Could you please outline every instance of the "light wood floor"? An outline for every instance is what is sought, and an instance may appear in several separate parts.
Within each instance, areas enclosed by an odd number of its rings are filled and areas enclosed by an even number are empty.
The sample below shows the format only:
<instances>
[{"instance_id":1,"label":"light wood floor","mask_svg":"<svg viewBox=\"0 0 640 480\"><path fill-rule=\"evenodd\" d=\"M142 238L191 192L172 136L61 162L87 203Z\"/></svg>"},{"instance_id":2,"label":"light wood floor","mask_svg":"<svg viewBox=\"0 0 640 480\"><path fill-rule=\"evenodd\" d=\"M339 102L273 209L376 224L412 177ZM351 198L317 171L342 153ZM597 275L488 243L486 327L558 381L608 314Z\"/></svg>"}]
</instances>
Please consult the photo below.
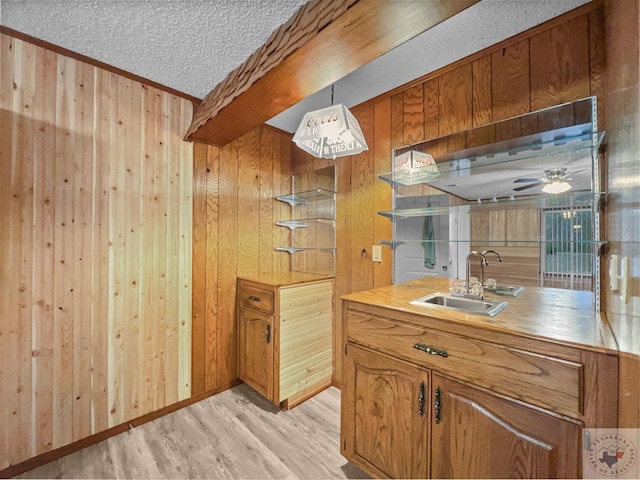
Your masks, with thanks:
<instances>
[{"instance_id":1,"label":"light wood floor","mask_svg":"<svg viewBox=\"0 0 640 480\"><path fill-rule=\"evenodd\" d=\"M339 454L339 430L340 391L331 387L289 411L281 411L243 384L224 392L25 473L20 478L242 478L280 479L365 478L369 477Z\"/></svg>"}]
</instances>

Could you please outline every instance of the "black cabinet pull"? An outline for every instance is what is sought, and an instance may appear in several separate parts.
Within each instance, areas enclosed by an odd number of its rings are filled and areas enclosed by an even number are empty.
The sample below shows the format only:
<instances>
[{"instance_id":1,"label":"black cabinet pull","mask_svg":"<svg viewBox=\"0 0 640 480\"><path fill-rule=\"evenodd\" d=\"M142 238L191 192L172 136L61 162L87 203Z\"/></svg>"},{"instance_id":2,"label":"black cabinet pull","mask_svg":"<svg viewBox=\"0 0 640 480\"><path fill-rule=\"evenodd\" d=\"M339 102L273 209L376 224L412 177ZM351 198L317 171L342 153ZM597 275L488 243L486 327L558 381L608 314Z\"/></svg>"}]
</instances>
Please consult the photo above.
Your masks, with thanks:
<instances>
[{"instance_id":1,"label":"black cabinet pull","mask_svg":"<svg viewBox=\"0 0 640 480\"><path fill-rule=\"evenodd\" d=\"M436 424L439 424L441 421L441 392L439 388L438 387L435 391L435 397L433 407L434 405L434 419Z\"/></svg>"},{"instance_id":2,"label":"black cabinet pull","mask_svg":"<svg viewBox=\"0 0 640 480\"><path fill-rule=\"evenodd\" d=\"M426 401L425 392L425 386L424 382L421 382L419 386L418 402L418 406L419 416L423 418L425 411L425 399Z\"/></svg>"},{"instance_id":3,"label":"black cabinet pull","mask_svg":"<svg viewBox=\"0 0 640 480\"><path fill-rule=\"evenodd\" d=\"M438 355L444 357L448 357L448 353L444 350L418 343L417 343L413 345L413 348L423 351L432 355Z\"/></svg>"},{"instance_id":4,"label":"black cabinet pull","mask_svg":"<svg viewBox=\"0 0 640 480\"><path fill-rule=\"evenodd\" d=\"M247 298L251 301L257 302L260 302L260 298L252 295Z\"/></svg>"},{"instance_id":5,"label":"black cabinet pull","mask_svg":"<svg viewBox=\"0 0 640 480\"><path fill-rule=\"evenodd\" d=\"M266 329L265 336L266 342L267 344L270 343L271 333L271 327L270 325L266 325Z\"/></svg>"}]
</instances>

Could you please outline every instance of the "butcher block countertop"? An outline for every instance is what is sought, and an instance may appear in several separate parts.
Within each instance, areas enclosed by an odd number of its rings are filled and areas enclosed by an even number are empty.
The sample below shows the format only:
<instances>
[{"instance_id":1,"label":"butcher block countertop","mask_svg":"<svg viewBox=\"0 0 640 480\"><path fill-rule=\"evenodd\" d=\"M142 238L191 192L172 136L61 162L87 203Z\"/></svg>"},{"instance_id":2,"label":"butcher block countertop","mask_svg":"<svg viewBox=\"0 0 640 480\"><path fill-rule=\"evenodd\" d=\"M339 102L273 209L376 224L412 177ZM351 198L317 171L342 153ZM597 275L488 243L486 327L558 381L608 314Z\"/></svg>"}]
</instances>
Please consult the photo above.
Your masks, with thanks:
<instances>
[{"instance_id":1,"label":"butcher block countertop","mask_svg":"<svg viewBox=\"0 0 640 480\"><path fill-rule=\"evenodd\" d=\"M492 300L497 299L507 301L509 305L495 317L477 314L469 314L459 311L433 305L418 306L410 304L411 301L432 293L449 293L450 280L426 277L404 283L346 295L342 297L343 301L349 301L350 307L376 314L375 309L381 307L403 318L410 318L412 323L463 333L471 328L481 328L488 335L492 331L499 335L506 334L576 347L605 352L616 355L619 350L605 313L592 311L591 293L539 287L527 287L518 297L500 296L485 292L485 299Z\"/></svg>"}]
</instances>

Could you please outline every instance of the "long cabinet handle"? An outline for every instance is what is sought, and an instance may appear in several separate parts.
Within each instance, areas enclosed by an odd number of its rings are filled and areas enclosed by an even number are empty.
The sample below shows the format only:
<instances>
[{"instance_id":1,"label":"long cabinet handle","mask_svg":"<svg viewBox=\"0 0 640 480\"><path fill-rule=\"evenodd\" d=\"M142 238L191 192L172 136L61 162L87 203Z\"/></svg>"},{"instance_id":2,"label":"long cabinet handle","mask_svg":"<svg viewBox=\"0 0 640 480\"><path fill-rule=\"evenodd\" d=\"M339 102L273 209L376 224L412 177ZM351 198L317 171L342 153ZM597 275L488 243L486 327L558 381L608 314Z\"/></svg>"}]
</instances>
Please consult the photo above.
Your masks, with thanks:
<instances>
[{"instance_id":1,"label":"long cabinet handle","mask_svg":"<svg viewBox=\"0 0 640 480\"><path fill-rule=\"evenodd\" d=\"M251 301L257 302L260 302L260 298L252 295L247 298Z\"/></svg>"},{"instance_id":2,"label":"long cabinet handle","mask_svg":"<svg viewBox=\"0 0 640 480\"><path fill-rule=\"evenodd\" d=\"M421 382L419 386L418 401L418 408L419 416L423 418L425 411L425 403L426 399L425 392L425 386L424 382Z\"/></svg>"},{"instance_id":3,"label":"long cabinet handle","mask_svg":"<svg viewBox=\"0 0 640 480\"><path fill-rule=\"evenodd\" d=\"M436 388L435 393L433 407L434 405L434 419L436 424L439 424L441 421L441 390L438 388Z\"/></svg>"},{"instance_id":4,"label":"long cabinet handle","mask_svg":"<svg viewBox=\"0 0 640 480\"><path fill-rule=\"evenodd\" d=\"M447 354L446 350L440 349L419 343L417 343L413 345L414 350L415 349L420 350L432 355L438 355L442 357L448 357L448 352Z\"/></svg>"},{"instance_id":5,"label":"long cabinet handle","mask_svg":"<svg viewBox=\"0 0 640 480\"><path fill-rule=\"evenodd\" d=\"M270 343L271 335L271 327L268 323L266 326L265 337L265 339L267 344Z\"/></svg>"}]
</instances>

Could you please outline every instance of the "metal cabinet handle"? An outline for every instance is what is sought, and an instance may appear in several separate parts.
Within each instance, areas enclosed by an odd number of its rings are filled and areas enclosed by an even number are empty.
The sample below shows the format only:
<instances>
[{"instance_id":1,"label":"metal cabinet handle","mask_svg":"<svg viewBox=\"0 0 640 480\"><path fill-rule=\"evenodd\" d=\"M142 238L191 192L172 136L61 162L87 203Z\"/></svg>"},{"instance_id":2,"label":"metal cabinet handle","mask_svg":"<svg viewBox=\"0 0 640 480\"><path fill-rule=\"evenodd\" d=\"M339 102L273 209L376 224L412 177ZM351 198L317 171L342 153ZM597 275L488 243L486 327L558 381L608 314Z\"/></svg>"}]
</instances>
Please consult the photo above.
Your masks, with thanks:
<instances>
[{"instance_id":1,"label":"metal cabinet handle","mask_svg":"<svg viewBox=\"0 0 640 480\"><path fill-rule=\"evenodd\" d=\"M421 382L419 386L418 403L418 408L419 416L423 418L425 411L425 399L426 401L425 392L425 386L424 382Z\"/></svg>"},{"instance_id":2,"label":"metal cabinet handle","mask_svg":"<svg viewBox=\"0 0 640 480\"><path fill-rule=\"evenodd\" d=\"M448 357L448 353L444 350L433 347L419 343L413 344L413 348L423 351L432 355L438 355L444 357Z\"/></svg>"},{"instance_id":3,"label":"metal cabinet handle","mask_svg":"<svg viewBox=\"0 0 640 480\"><path fill-rule=\"evenodd\" d=\"M271 335L271 327L270 325L266 325L265 339L267 344L270 343Z\"/></svg>"},{"instance_id":4,"label":"metal cabinet handle","mask_svg":"<svg viewBox=\"0 0 640 480\"><path fill-rule=\"evenodd\" d=\"M247 298L251 301L257 302L260 302L260 298L252 295Z\"/></svg>"},{"instance_id":5,"label":"metal cabinet handle","mask_svg":"<svg viewBox=\"0 0 640 480\"><path fill-rule=\"evenodd\" d=\"M438 387L435 391L435 397L433 407L434 405L434 419L436 424L439 424L441 421L441 391Z\"/></svg>"}]
</instances>

